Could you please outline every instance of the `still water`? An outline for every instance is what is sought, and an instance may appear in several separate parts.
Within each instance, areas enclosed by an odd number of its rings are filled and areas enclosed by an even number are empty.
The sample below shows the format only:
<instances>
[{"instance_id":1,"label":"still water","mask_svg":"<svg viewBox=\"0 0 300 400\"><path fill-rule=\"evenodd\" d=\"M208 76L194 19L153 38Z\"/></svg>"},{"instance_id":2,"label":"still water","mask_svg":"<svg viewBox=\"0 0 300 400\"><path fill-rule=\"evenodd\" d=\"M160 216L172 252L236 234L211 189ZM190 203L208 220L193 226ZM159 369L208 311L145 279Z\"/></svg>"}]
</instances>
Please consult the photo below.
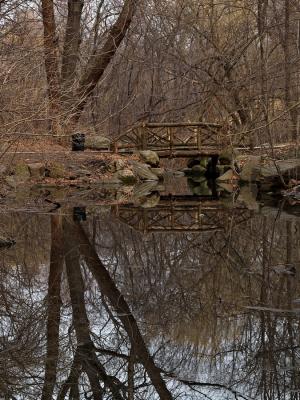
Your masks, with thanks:
<instances>
[{"instance_id":1,"label":"still water","mask_svg":"<svg viewBox=\"0 0 300 400\"><path fill-rule=\"evenodd\" d=\"M75 209L67 204L51 212L38 209L8 210L1 214L1 237L12 240L1 244L0 255L0 399L126 399L130 400L181 399L300 399L300 218L277 207L257 204L244 188L244 201L236 202L233 194L216 198L207 192L202 200L190 192L171 196L165 193L143 207L130 204L121 206L109 205Z\"/></svg>"}]
</instances>

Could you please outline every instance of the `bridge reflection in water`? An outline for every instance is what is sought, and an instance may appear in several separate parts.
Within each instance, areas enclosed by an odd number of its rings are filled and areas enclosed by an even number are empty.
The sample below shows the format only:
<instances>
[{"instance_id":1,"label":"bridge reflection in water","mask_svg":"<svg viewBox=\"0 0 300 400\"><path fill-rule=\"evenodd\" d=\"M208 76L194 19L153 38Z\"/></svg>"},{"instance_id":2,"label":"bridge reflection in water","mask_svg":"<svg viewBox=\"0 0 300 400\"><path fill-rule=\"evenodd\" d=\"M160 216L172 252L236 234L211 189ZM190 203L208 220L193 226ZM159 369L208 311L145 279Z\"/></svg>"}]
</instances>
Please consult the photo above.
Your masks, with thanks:
<instances>
[{"instance_id":1,"label":"bridge reflection in water","mask_svg":"<svg viewBox=\"0 0 300 400\"><path fill-rule=\"evenodd\" d=\"M155 206L151 208L144 208L130 204L114 206L113 213L119 220L135 229L144 233L157 232L201 232L224 231L253 217L253 211L243 207L230 206L226 207L222 202L217 200L213 197L208 196L198 197L190 195L184 196L168 195L170 196L161 196L159 203Z\"/></svg>"}]
</instances>

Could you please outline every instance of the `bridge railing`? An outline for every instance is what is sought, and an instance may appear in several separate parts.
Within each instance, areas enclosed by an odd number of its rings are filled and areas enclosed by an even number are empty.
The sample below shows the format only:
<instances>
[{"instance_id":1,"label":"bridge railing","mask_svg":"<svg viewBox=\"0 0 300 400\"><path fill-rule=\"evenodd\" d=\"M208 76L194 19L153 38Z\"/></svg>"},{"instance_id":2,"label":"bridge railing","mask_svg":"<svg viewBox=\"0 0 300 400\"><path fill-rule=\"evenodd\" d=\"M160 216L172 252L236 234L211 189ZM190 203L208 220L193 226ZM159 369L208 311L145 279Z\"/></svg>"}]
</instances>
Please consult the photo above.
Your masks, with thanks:
<instances>
[{"instance_id":1,"label":"bridge railing","mask_svg":"<svg viewBox=\"0 0 300 400\"><path fill-rule=\"evenodd\" d=\"M183 197L177 196L169 198L162 196L160 201L154 208L142 208L130 204L124 205L117 205L113 210L113 214L122 222L136 230L144 233L157 232L198 232L225 231L230 227L239 225L249 220L253 216L253 212L244 207L239 207L227 208L219 202L215 200L198 200L194 197L187 196Z\"/></svg>"},{"instance_id":2,"label":"bridge railing","mask_svg":"<svg viewBox=\"0 0 300 400\"><path fill-rule=\"evenodd\" d=\"M172 123L148 123L137 125L115 139L112 146L115 151L131 152L135 150L146 150L148 149L156 151L162 155L170 156L177 151L195 151L200 152L206 149L217 149L224 146L224 133L220 124L200 122Z\"/></svg>"}]
</instances>

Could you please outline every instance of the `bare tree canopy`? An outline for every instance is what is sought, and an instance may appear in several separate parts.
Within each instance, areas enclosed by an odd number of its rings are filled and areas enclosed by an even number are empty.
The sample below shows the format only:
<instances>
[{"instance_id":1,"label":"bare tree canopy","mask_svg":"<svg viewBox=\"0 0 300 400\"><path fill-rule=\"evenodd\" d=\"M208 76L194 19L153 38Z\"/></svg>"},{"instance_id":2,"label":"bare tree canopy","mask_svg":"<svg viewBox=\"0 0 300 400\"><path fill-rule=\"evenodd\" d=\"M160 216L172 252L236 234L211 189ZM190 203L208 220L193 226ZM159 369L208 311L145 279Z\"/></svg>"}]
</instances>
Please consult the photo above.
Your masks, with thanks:
<instances>
[{"instance_id":1,"label":"bare tree canopy","mask_svg":"<svg viewBox=\"0 0 300 400\"><path fill-rule=\"evenodd\" d=\"M76 129L113 136L121 133L138 121L159 122L205 121L226 124L232 133L232 140L243 139L254 146L270 141L274 144L295 140L298 134L299 4L295 1L240 1L236 2L194 1L151 2L94 0L23 2L12 0L1 2L0 13L1 34L0 47L2 64L1 73L1 115L3 131L7 134L17 132L44 133L51 127L60 135Z\"/></svg>"}]
</instances>

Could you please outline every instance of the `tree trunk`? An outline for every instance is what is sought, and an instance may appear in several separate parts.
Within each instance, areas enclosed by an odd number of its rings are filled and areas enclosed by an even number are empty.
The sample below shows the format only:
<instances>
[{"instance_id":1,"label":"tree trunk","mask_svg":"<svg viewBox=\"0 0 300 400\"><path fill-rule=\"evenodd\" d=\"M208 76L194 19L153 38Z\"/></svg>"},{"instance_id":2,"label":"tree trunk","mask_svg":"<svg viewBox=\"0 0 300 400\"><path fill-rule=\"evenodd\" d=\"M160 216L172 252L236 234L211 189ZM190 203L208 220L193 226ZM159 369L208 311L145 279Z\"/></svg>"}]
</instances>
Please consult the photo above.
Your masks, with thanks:
<instances>
[{"instance_id":1,"label":"tree trunk","mask_svg":"<svg viewBox=\"0 0 300 400\"><path fill-rule=\"evenodd\" d=\"M137 0L125 0L122 10L117 20L108 33L104 45L91 56L79 82L78 90L74 90L75 83L77 62L79 57L80 37L80 27L84 0L68 0L68 13L63 55L62 63L61 80L59 75L58 49L53 0L42 0L42 10L44 30L44 42L45 64L48 87L51 119L52 119L52 129L54 130L53 126L57 126L56 130L60 129L60 120L64 120L64 129L69 133L73 130L78 121L87 101L116 52L122 41L130 25L136 6ZM62 111L64 115L61 114L61 101L63 101Z\"/></svg>"},{"instance_id":2,"label":"tree trunk","mask_svg":"<svg viewBox=\"0 0 300 400\"><path fill-rule=\"evenodd\" d=\"M116 400L123 400L118 387L114 382L113 378L106 373L105 369L96 356L94 345L90 335L90 330L88 317L86 312L84 294L84 284L81 272L80 263L80 255L77 243L70 234L69 228L67 230L64 222L64 242L66 254L66 268L71 300L73 319L76 335L79 354L82 366L88 376L93 393L95 399L103 399L103 391L99 382L99 377L109 389L112 394L112 398Z\"/></svg>"},{"instance_id":3,"label":"tree trunk","mask_svg":"<svg viewBox=\"0 0 300 400\"><path fill-rule=\"evenodd\" d=\"M60 294L61 286L61 282L64 260L62 228L62 223L61 216L51 216L51 244L50 265L50 269L48 281L48 307L47 330L47 350L44 383L41 400L47 400L52 399L54 388L56 381L57 366L59 353L59 336L60 314L61 298Z\"/></svg>"},{"instance_id":4,"label":"tree trunk","mask_svg":"<svg viewBox=\"0 0 300 400\"><path fill-rule=\"evenodd\" d=\"M161 376L160 369L156 366L154 361L148 350L136 321L124 297L121 293L97 254L95 250L90 243L89 240L80 224L77 224L69 220L65 220L64 230L68 233L70 243L77 243L87 265L94 276L103 295L107 297L115 310L126 331L136 355L146 370L153 385L158 393L161 400L172 400L172 396Z\"/></svg>"},{"instance_id":5,"label":"tree trunk","mask_svg":"<svg viewBox=\"0 0 300 400\"><path fill-rule=\"evenodd\" d=\"M114 56L124 37L131 23L136 7L136 0L125 0L123 8L117 20L109 32L106 41L102 47L102 48L97 51L96 54L91 56L87 64L87 67L80 80L76 98L78 101L75 108L75 114L74 118L76 122L81 114L89 97L93 91L103 74L106 68Z\"/></svg>"},{"instance_id":6,"label":"tree trunk","mask_svg":"<svg viewBox=\"0 0 300 400\"><path fill-rule=\"evenodd\" d=\"M82 0L68 0L68 13L66 30L65 35L63 56L62 61L62 80L63 92L62 94L64 99L68 99L72 98L72 93L74 90L73 86L76 78L76 68L79 57L79 49L81 37L80 27L81 21L82 12L84 1Z\"/></svg>"},{"instance_id":7,"label":"tree trunk","mask_svg":"<svg viewBox=\"0 0 300 400\"><path fill-rule=\"evenodd\" d=\"M60 82L59 73L58 50L58 38L57 38L55 21L53 0L42 0L42 15L44 31L44 47L45 65L48 87L49 104L50 124L51 131L55 131L57 127L60 110L59 101L60 103Z\"/></svg>"},{"instance_id":8,"label":"tree trunk","mask_svg":"<svg viewBox=\"0 0 300 400\"><path fill-rule=\"evenodd\" d=\"M292 82L292 53L291 49L292 45L292 37L291 14L291 0L285 0L284 7L284 25L285 29L283 46L285 59L284 69L285 71L285 99L286 107L288 108L292 126L291 137L292 135L292 140L297 140L297 136L298 113L297 108L292 108L295 104L297 99L294 86Z\"/></svg>"}]
</instances>

